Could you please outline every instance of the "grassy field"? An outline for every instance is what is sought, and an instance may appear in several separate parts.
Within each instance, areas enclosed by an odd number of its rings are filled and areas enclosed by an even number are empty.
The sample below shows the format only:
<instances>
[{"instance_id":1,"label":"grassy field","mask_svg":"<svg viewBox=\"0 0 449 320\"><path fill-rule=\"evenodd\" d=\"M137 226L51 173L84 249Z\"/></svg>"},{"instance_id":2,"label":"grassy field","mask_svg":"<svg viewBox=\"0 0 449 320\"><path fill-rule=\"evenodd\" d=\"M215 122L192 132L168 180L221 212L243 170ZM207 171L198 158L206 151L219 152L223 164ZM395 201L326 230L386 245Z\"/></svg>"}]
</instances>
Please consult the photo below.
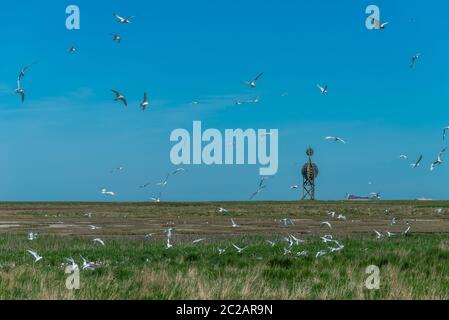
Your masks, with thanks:
<instances>
[{"instance_id":1,"label":"grassy field","mask_svg":"<svg viewBox=\"0 0 449 320\"><path fill-rule=\"evenodd\" d=\"M129 204L0 204L0 299L449 299L449 220L445 212L449 206L449 202L380 202L372 203L322 202L302 204L285 202L281 203ZM90 261L100 262L101 266L95 270L80 270L80 290L68 290L65 285L66 278L64 258L72 257L81 265L81 255ZM315 253L330 246L319 239L325 234L331 234L345 246L343 250L316 258ZM366 269L370 264L380 268L380 290L369 290L365 287ZM294 245L290 254L284 255L286 244L281 238L291 234L306 241L302 244ZM163 230L169 226L174 227L172 242L174 247L166 250ZM347 221L339 221L326 215L331 210L347 215ZM395 232L396 236L376 239L373 230ZM277 221L285 216L294 220L294 226L284 227ZM35 242L26 239L30 230L43 232ZM27 249L33 249L43 256L42 260L35 263ZM333 229L319 227L320 222L326 220L332 223ZM217 212L218 206L226 207L230 212L224 215ZM229 221L232 216L241 228L232 228ZM91 240L99 237L106 241L105 247ZM246 249L240 254L232 247L233 243ZM408 224L412 231L406 236L400 234ZM192 239L207 238L204 242L192 245ZM297 257L296 252L307 251L309 257ZM150 240L143 239L146 233L155 233ZM216 248L226 248L226 252L220 256ZM99 226L98 230L89 230L90 223ZM266 239L276 241L276 245L271 248ZM390 220L397 217L398 223L392 226ZM92 212L91 218L83 215L88 212Z\"/></svg>"}]
</instances>

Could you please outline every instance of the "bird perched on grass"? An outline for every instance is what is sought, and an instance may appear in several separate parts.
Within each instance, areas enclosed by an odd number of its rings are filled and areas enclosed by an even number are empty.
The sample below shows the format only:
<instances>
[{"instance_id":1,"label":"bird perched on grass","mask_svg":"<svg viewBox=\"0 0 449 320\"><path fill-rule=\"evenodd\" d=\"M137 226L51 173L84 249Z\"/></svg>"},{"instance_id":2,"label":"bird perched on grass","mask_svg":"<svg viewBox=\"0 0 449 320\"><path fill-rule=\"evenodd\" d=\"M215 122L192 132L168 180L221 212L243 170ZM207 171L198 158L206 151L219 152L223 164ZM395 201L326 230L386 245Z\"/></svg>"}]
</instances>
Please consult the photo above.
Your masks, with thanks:
<instances>
[{"instance_id":1,"label":"bird perched on grass","mask_svg":"<svg viewBox=\"0 0 449 320\"><path fill-rule=\"evenodd\" d=\"M27 238L30 242L31 241L37 240L40 234L41 233L29 232Z\"/></svg>"},{"instance_id":2,"label":"bird perched on grass","mask_svg":"<svg viewBox=\"0 0 449 320\"><path fill-rule=\"evenodd\" d=\"M379 231L375 230L374 231L376 235L376 237L378 240L382 238L383 236Z\"/></svg>"},{"instance_id":3,"label":"bird perched on grass","mask_svg":"<svg viewBox=\"0 0 449 320\"><path fill-rule=\"evenodd\" d=\"M293 221L289 218L284 218L280 220L281 224L285 227L288 227L290 225L294 225Z\"/></svg>"},{"instance_id":4,"label":"bird perched on grass","mask_svg":"<svg viewBox=\"0 0 449 320\"><path fill-rule=\"evenodd\" d=\"M328 253L326 250L321 250L317 252L315 257L317 258L322 256Z\"/></svg>"}]
</instances>

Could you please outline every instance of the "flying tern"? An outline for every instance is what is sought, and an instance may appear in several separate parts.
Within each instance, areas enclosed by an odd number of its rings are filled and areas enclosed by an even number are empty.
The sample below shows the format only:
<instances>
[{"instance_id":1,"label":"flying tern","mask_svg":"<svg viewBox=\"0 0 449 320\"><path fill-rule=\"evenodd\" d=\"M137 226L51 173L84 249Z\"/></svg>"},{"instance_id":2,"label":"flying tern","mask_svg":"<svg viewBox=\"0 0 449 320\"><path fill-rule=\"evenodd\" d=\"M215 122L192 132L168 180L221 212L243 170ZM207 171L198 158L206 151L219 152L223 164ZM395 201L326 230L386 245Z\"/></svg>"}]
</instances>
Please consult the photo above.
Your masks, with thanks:
<instances>
[{"instance_id":1,"label":"flying tern","mask_svg":"<svg viewBox=\"0 0 449 320\"><path fill-rule=\"evenodd\" d=\"M145 91L144 95L143 100L140 105L140 108L144 111L145 111L149 104L147 96L147 94Z\"/></svg>"},{"instance_id":2,"label":"flying tern","mask_svg":"<svg viewBox=\"0 0 449 320\"><path fill-rule=\"evenodd\" d=\"M134 16L130 16L126 18L122 17L115 13L113 15L115 16L118 21L119 22L124 24L128 24L132 22L131 20L135 17Z\"/></svg>"},{"instance_id":3,"label":"flying tern","mask_svg":"<svg viewBox=\"0 0 449 320\"><path fill-rule=\"evenodd\" d=\"M41 256L36 252L32 250L27 250L27 252L33 256L35 260L34 262L36 263L37 262L43 259L43 257Z\"/></svg>"},{"instance_id":4,"label":"flying tern","mask_svg":"<svg viewBox=\"0 0 449 320\"><path fill-rule=\"evenodd\" d=\"M344 144L346 144L346 141L339 137L329 136L328 136L324 138L326 139L324 140L332 140L336 142L340 142Z\"/></svg>"},{"instance_id":5,"label":"flying tern","mask_svg":"<svg viewBox=\"0 0 449 320\"><path fill-rule=\"evenodd\" d=\"M253 80L249 81L244 81L243 83L247 84L248 85L252 88L256 88L257 84L257 81L261 78L264 73L263 71L262 73L258 74Z\"/></svg>"},{"instance_id":6,"label":"flying tern","mask_svg":"<svg viewBox=\"0 0 449 320\"><path fill-rule=\"evenodd\" d=\"M115 94L115 98L114 101L121 101L126 107L127 105L127 101L124 95L122 95L119 91L112 89L111 91Z\"/></svg>"},{"instance_id":7,"label":"flying tern","mask_svg":"<svg viewBox=\"0 0 449 320\"><path fill-rule=\"evenodd\" d=\"M420 155L420 156L416 162L409 165L413 168L415 168L419 167L421 162L423 158L423 155Z\"/></svg>"},{"instance_id":8,"label":"flying tern","mask_svg":"<svg viewBox=\"0 0 449 320\"><path fill-rule=\"evenodd\" d=\"M324 95L328 93L328 87L326 84L324 87L318 84L317 85L317 86L319 89L321 93L322 94Z\"/></svg>"}]
</instances>

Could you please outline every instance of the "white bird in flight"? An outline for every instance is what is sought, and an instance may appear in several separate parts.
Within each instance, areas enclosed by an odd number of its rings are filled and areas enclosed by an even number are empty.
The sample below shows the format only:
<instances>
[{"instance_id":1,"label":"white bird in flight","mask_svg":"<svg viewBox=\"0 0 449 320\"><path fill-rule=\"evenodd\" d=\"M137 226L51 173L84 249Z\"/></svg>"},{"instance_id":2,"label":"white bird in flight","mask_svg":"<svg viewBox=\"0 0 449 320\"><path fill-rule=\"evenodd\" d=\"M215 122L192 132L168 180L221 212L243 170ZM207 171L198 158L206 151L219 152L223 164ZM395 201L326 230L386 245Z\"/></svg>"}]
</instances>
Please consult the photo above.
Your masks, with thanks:
<instances>
[{"instance_id":1,"label":"white bird in flight","mask_svg":"<svg viewBox=\"0 0 449 320\"><path fill-rule=\"evenodd\" d=\"M173 173L172 171L172 175L177 175L181 173L187 171L183 168L177 168Z\"/></svg>"},{"instance_id":2,"label":"white bird in flight","mask_svg":"<svg viewBox=\"0 0 449 320\"><path fill-rule=\"evenodd\" d=\"M170 237L167 237L166 248L167 249L169 249L173 247L173 246L170 242Z\"/></svg>"},{"instance_id":3,"label":"white bird in flight","mask_svg":"<svg viewBox=\"0 0 449 320\"><path fill-rule=\"evenodd\" d=\"M231 218L232 227L234 228L238 228L241 226L237 224L236 224L234 220L234 219Z\"/></svg>"},{"instance_id":4,"label":"white bird in flight","mask_svg":"<svg viewBox=\"0 0 449 320\"><path fill-rule=\"evenodd\" d=\"M431 164L430 171L434 171L435 168L443 163L442 157L444 153L446 150L446 148L445 148L441 151L440 151L438 155L436 160Z\"/></svg>"},{"instance_id":5,"label":"white bird in flight","mask_svg":"<svg viewBox=\"0 0 449 320\"><path fill-rule=\"evenodd\" d=\"M99 238L95 238L97 239L93 239L93 242L97 242L103 246L105 246L105 242L101 239Z\"/></svg>"},{"instance_id":6,"label":"white bird in flight","mask_svg":"<svg viewBox=\"0 0 449 320\"><path fill-rule=\"evenodd\" d=\"M264 73L263 71L262 73L258 74L253 80L249 81L244 81L243 83L247 84L248 85L252 88L256 88L257 86L257 81L261 78Z\"/></svg>"},{"instance_id":7,"label":"white bird in flight","mask_svg":"<svg viewBox=\"0 0 449 320\"><path fill-rule=\"evenodd\" d=\"M24 89L20 87L20 79L18 79L17 84L18 87L15 89L15 93L20 95L21 97L22 104L25 100L25 91Z\"/></svg>"},{"instance_id":8,"label":"white bird in flight","mask_svg":"<svg viewBox=\"0 0 449 320\"><path fill-rule=\"evenodd\" d=\"M236 249L238 253L243 253L241 252L247 248L248 247L241 248L234 244L232 244L235 249Z\"/></svg>"},{"instance_id":9,"label":"white bird in flight","mask_svg":"<svg viewBox=\"0 0 449 320\"><path fill-rule=\"evenodd\" d=\"M116 43L121 43L121 41L122 39L120 35L116 34L111 34L112 36L113 41L118 42Z\"/></svg>"},{"instance_id":10,"label":"white bird in flight","mask_svg":"<svg viewBox=\"0 0 449 320\"><path fill-rule=\"evenodd\" d=\"M317 85L317 86L319 89L321 93L322 95L323 93L323 95L328 93L328 85L325 85L324 87L318 84Z\"/></svg>"},{"instance_id":11,"label":"white bird in flight","mask_svg":"<svg viewBox=\"0 0 449 320\"><path fill-rule=\"evenodd\" d=\"M327 251L325 250L321 250L317 252L315 257L317 258L326 254L327 254Z\"/></svg>"},{"instance_id":12,"label":"white bird in flight","mask_svg":"<svg viewBox=\"0 0 449 320\"><path fill-rule=\"evenodd\" d=\"M256 97L256 98L248 100L248 101L245 102L249 104L254 104L259 102L259 96Z\"/></svg>"},{"instance_id":13,"label":"white bird in flight","mask_svg":"<svg viewBox=\"0 0 449 320\"><path fill-rule=\"evenodd\" d=\"M127 105L127 101L124 95L122 95L119 91L112 89L111 91L115 94L115 98L114 101L121 101L126 107Z\"/></svg>"},{"instance_id":14,"label":"white bird in flight","mask_svg":"<svg viewBox=\"0 0 449 320\"><path fill-rule=\"evenodd\" d=\"M229 211L226 209L221 207L219 208L218 209L219 213L226 213Z\"/></svg>"},{"instance_id":15,"label":"white bird in flight","mask_svg":"<svg viewBox=\"0 0 449 320\"><path fill-rule=\"evenodd\" d=\"M144 95L143 100L140 105L140 108L144 111L145 111L149 104L147 97L147 93L145 91Z\"/></svg>"},{"instance_id":16,"label":"white bird in flight","mask_svg":"<svg viewBox=\"0 0 449 320\"><path fill-rule=\"evenodd\" d=\"M420 156L416 162L409 165L413 168L415 168L419 167L421 162L423 158L423 155L420 155Z\"/></svg>"},{"instance_id":17,"label":"white bird in flight","mask_svg":"<svg viewBox=\"0 0 449 320\"><path fill-rule=\"evenodd\" d=\"M35 62L33 63L28 65L23 68L20 72L18 78L19 81L24 77L28 69L35 64L37 63Z\"/></svg>"},{"instance_id":18,"label":"white bird in flight","mask_svg":"<svg viewBox=\"0 0 449 320\"><path fill-rule=\"evenodd\" d=\"M306 241L301 239L294 237L296 236L291 235L289 236L293 243L294 242L298 247L299 244L300 246L300 244L305 242Z\"/></svg>"},{"instance_id":19,"label":"white bird in flight","mask_svg":"<svg viewBox=\"0 0 449 320\"><path fill-rule=\"evenodd\" d=\"M33 256L35 260L34 262L36 263L37 262L43 259L43 257L41 256L36 252L32 250L27 250L27 252Z\"/></svg>"},{"instance_id":20,"label":"white bird in flight","mask_svg":"<svg viewBox=\"0 0 449 320\"><path fill-rule=\"evenodd\" d=\"M403 233L405 235L406 235L410 232L411 228L410 224Z\"/></svg>"},{"instance_id":21,"label":"white bird in flight","mask_svg":"<svg viewBox=\"0 0 449 320\"><path fill-rule=\"evenodd\" d=\"M421 55L422 54L418 53L414 55L413 55L411 59L410 68L414 68L418 59L419 59Z\"/></svg>"},{"instance_id":22,"label":"white bird in flight","mask_svg":"<svg viewBox=\"0 0 449 320\"><path fill-rule=\"evenodd\" d=\"M158 197L152 197L151 200L156 203L160 203L161 201L161 194L160 192Z\"/></svg>"},{"instance_id":23,"label":"white bird in flight","mask_svg":"<svg viewBox=\"0 0 449 320\"><path fill-rule=\"evenodd\" d=\"M92 271L90 270L95 270L95 269L100 266L94 262L90 262L86 260L83 256L79 256L82 258L83 262L83 264L82 269L85 270Z\"/></svg>"},{"instance_id":24,"label":"white bird in flight","mask_svg":"<svg viewBox=\"0 0 449 320\"><path fill-rule=\"evenodd\" d=\"M255 196L261 192L263 192L261 191L267 187L264 185L261 186L259 186L259 188L253 193L252 194L250 197L250 200L252 200Z\"/></svg>"},{"instance_id":25,"label":"white bird in flight","mask_svg":"<svg viewBox=\"0 0 449 320\"><path fill-rule=\"evenodd\" d=\"M408 159L408 156L404 154L402 154L398 157L401 159L406 160Z\"/></svg>"},{"instance_id":26,"label":"white bird in flight","mask_svg":"<svg viewBox=\"0 0 449 320\"><path fill-rule=\"evenodd\" d=\"M443 128L443 140L445 140L447 133L448 129L449 131L449 126L447 126Z\"/></svg>"},{"instance_id":27,"label":"white bird in flight","mask_svg":"<svg viewBox=\"0 0 449 320\"><path fill-rule=\"evenodd\" d=\"M379 239L381 239L383 236L381 233L376 230L374 230L375 234L376 234L376 238Z\"/></svg>"},{"instance_id":28,"label":"white bird in flight","mask_svg":"<svg viewBox=\"0 0 449 320\"><path fill-rule=\"evenodd\" d=\"M156 184L157 185L163 187L164 187L168 184L168 180L170 176L170 174L167 174L166 178L162 181Z\"/></svg>"},{"instance_id":29,"label":"white bird in flight","mask_svg":"<svg viewBox=\"0 0 449 320\"><path fill-rule=\"evenodd\" d=\"M321 228L322 227L326 226L331 229L332 229L332 224L331 226L330 222L326 221L322 222L320 224Z\"/></svg>"},{"instance_id":30,"label":"white bird in flight","mask_svg":"<svg viewBox=\"0 0 449 320\"><path fill-rule=\"evenodd\" d=\"M336 142L340 142L344 144L346 144L346 141L339 137L329 136L328 136L324 138L326 139L324 140L332 140Z\"/></svg>"},{"instance_id":31,"label":"white bird in flight","mask_svg":"<svg viewBox=\"0 0 449 320\"><path fill-rule=\"evenodd\" d=\"M101 194L106 195L112 196L116 196L116 194L114 192L110 191L109 192L106 188L102 188L101 190Z\"/></svg>"},{"instance_id":32,"label":"white bird in flight","mask_svg":"<svg viewBox=\"0 0 449 320\"><path fill-rule=\"evenodd\" d=\"M272 247L276 246L275 245L275 242L274 241L266 240L267 243Z\"/></svg>"},{"instance_id":33,"label":"white bird in flight","mask_svg":"<svg viewBox=\"0 0 449 320\"><path fill-rule=\"evenodd\" d=\"M119 22L124 24L128 24L132 22L131 20L135 17L134 16L130 16L126 18L122 17L115 13L113 15L115 16L118 21Z\"/></svg>"},{"instance_id":34,"label":"white bird in flight","mask_svg":"<svg viewBox=\"0 0 449 320\"><path fill-rule=\"evenodd\" d=\"M124 169L124 167L122 166L118 166L118 167L110 171L111 175L112 174L115 172L123 171Z\"/></svg>"},{"instance_id":35,"label":"white bird in flight","mask_svg":"<svg viewBox=\"0 0 449 320\"><path fill-rule=\"evenodd\" d=\"M385 27L390 23L388 22L381 22L380 20L373 18L373 22L375 26L375 29L381 30L385 29Z\"/></svg>"},{"instance_id":36,"label":"white bird in flight","mask_svg":"<svg viewBox=\"0 0 449 320\"><path fill-rule=\"evenodd\" d=\"M148 182L144 184L138 187L141 189L147 188L151 183L152 182Z\"/></svg>"},{"instance_id":37,"label":"white bird in flight","mask_svg":"<svg viewBox=\"0 0 449 320\"><path fill-rule=\"evenodd\" d=\"M308 257L308 252L306 251L300 251L302 252L298 252L296 255L299 257Z\"/></svg>"}]
</instances>

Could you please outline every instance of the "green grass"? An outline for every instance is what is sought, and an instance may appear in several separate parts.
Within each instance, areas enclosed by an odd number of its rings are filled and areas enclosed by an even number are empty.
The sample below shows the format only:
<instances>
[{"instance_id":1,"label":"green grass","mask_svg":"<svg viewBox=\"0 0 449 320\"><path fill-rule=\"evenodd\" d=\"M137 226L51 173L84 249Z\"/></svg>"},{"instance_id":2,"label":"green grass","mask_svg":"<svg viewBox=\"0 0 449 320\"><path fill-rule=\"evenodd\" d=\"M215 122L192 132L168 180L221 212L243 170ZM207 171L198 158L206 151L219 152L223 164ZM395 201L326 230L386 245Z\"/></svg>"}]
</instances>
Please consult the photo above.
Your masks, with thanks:
<instances>
[{"instance_id":1,"label":"green grass","mask_svg":"<svg viewBox=\"0 0 449 320\"><path fill-rule=\"evenodd\" d=\"M294 249L292 256L283 256L284 243L278 241L276 248L271 248L262 237L242 237L234 240L237 245L249 247L243 254L236 253L229 241L220 242L213 240L194 246L187 242L179 243L174 236L173 249L165 250L163 241L123 240L108 241L105 248L88 240L69 237L43 235L39 240L31 242L24 235L2 234L0 238L0 299L449 299L449 239L447 235L429 234L413 234L407 237L400 236L379 241L370 236L354 236L340 239L346 247L340 252L334 253L315 259L315 252L326 247L316 236L308 238L306 243ZM81 290L71 291L65 288L64 257L73 257L80 264L80 254L90 260L103 262L104 266L95 271L80 271ZM380 290L367 290L364 285L366 277L365 270L370 264L380 267ZM30 248L35 250L45 258L34 264L32 257L25 251ZM296 251L309 250L309 258L295 258ZM217 247L227 247L227 253L218 256Z\"/></svg>"}]
</instances>

